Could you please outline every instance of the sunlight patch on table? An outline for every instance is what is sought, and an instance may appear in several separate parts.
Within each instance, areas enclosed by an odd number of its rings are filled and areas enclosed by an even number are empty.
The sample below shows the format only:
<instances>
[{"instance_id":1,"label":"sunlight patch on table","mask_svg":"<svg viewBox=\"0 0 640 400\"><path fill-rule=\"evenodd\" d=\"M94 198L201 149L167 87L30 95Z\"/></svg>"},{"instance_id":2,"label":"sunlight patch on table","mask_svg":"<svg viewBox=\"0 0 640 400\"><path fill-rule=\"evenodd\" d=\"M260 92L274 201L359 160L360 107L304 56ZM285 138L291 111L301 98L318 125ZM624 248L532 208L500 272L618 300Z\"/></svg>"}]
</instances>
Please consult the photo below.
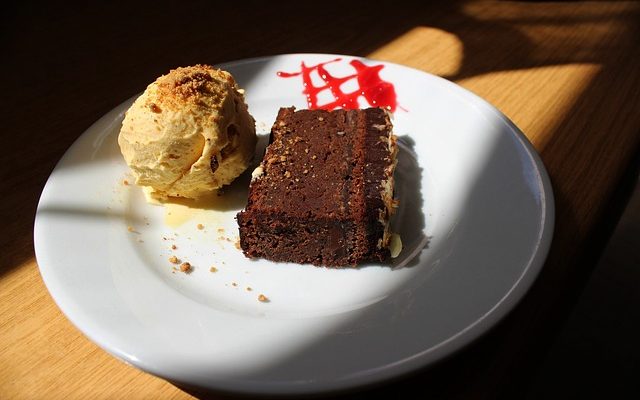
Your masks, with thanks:
<instances>
[{"instance_id":1,"label":"sunlight patch on table","mask_svg":"<svg viewBox=\"0 0 640 400\"><path fill-rule=\"evenodd\" d=\"M460 69L463 59L463 44L455 35L440 29L429 27L415 27L366 56L370 58L394 62L425 71L435 75L446 76L455 75ZM413 49L408 53L406 49ZM420 57L415 56L420 53Z\"/></svg>"},{"instance_id":2,"label":"sunlight patch on table","mask_svg":"<svg viewBox=\"0 0 640 400\"><path fill-rule=\"evenodd\" d=\"M505 114L521 129L539 152L543 150L548 140L552 137L549 133L554 132L567 117L581 96L601 69L601 65L587 64L568 64L547 66L509 71L501 71L488 73L457 81L460 85L474 92L479 94ZM526 101L521 100L526 93ZM540 82L548 82L542 86Z\"/></svg>"}]
</instances>

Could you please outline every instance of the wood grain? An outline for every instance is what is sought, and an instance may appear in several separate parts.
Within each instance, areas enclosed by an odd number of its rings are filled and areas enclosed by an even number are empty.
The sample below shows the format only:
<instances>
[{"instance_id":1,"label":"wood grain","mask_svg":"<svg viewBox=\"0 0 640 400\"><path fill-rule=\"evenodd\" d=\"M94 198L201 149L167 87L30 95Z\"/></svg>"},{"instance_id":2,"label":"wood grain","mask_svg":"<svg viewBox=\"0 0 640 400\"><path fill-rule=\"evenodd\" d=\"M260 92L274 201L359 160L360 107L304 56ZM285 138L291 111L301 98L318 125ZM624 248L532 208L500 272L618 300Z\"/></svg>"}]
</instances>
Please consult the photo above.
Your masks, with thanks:
<instances>
[{"instance_id":1,"label":"wood grain","mask_svg":"<svg viewBox=\"0 0 640 400\"><path fill-rule=\"evenodd\" d=\"M413 6L377 9L358 2L327 4L322 8L290 2L272 10L252 2L213 7L211 2L197 1L187 3L155 2L153 7L124 3L8 6L2 22L3 76L8 77L1 102L4 151L0 179L3 255L0 260L0 399L46 398L84 399L117 398L223 398L222 394L192 394L117 361L81 335L58 310L41 281L33 253L32 227L39 194L52 168L71 143L93 122L172 67L197 63L213 63L270 54L298 52L322 52L363 55L404 64L451 79L491 102L514 121L538 149L552 178L556 199L557 221L552 249L542 274L527 297L507 319L476 344L434 368L375 389L378 393L399 396L413 393L448 398L481 398L516 397L526 389L527 377L540 358L571 303L571 295L590 272L583 261L601 224L615 189L640 146L640 58L636 55L640 36L640 4L624 2L519 3L501 2L456 2L444 7ZM349 396L364 397L372 393L364 391Z\"/></svg>"}]
</instances>

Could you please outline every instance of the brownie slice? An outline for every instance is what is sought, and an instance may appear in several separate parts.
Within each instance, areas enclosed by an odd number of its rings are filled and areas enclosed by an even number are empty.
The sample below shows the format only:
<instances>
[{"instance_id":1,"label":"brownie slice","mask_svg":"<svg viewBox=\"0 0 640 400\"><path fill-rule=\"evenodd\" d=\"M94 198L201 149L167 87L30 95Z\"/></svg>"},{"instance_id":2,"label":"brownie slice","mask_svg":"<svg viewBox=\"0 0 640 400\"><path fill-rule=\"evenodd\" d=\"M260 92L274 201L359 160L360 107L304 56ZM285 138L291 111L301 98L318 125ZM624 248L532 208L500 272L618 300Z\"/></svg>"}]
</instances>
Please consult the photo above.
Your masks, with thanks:
<instances>
[{"instance_id":1,"label":"brownie slice","mask_svg":"<svg viewBox=\"0 0 640 400\"><path fill-rule=\"evenodd\" d=\"M298 110L291 108L281 108L271 131L270 142L262 163L253 173L246 209L237 214L241 247L245 255L252 258L259 257L277 261L308 263L333 267L352 266L369 261L385 261L389 256L389 219L396 205L393 196L393 174L396 163L397 146L388 114L381 107L362 110Z\"/></svg>"}]
</instances>

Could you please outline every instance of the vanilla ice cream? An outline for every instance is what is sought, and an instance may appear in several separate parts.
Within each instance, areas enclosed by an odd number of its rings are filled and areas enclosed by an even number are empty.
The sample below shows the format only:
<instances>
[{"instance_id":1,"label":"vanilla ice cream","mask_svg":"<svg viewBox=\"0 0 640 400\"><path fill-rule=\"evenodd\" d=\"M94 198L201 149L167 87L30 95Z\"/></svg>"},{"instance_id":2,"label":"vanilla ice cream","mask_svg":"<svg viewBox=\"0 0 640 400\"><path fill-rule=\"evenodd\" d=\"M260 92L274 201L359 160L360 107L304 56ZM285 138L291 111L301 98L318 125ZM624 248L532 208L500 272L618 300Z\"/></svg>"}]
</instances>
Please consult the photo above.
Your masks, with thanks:
<instances>
[{"instance_id":1,"label":"vanilla ice cream","mask_svg":"<svg viewBox=\"0 0 640 400\"><path fill-rule=\"evenodd\" d=\"M248 167L254 154L256 142L255 122L249 113L241 91L230 73L205 65L197 65L192 67L178 68L159 78L148 86L144 93L138 97L126 113L118 139L121 152L136 178L136 184L147 187L147 191L154 199L163 200L172 197L199 198L231 182Z\"/></svg>"}]
</instances>

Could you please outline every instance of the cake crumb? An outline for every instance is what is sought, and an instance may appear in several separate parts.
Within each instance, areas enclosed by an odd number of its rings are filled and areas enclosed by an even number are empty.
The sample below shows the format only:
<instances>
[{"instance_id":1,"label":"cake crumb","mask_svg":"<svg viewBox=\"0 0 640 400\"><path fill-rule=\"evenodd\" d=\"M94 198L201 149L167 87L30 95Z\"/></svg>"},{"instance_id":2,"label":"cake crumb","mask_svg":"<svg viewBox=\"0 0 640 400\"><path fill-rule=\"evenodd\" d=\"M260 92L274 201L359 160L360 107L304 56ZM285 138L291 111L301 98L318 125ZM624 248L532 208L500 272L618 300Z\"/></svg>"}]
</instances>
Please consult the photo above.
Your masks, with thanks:
<instances>
[{"instance_id":1,"label":"cake crumb","mask_svg":"<svg viewBox=\"0 0 640 400\"><path fill-rule=\"evenodd\" d=\"M130 232L136 232L134 227L132 226L127 226L127 230Z\"/></svg>"},{"instance_id":2,"label":"cake crumb","mask_svg":"<svg viewBox=\"0 0 640 400\"><path fill-rule=\"evenodd\" d=\"M233 287L237 287L239 285L235 282L233 282L231 283Z\"/></svg>"},{"instance_id":3,"label":"cake crumb","mask_svg":"<svg viewBox=\"0 0 640 400\"><path fill-rule=\"evenodd\" d=\"M197 229L201 230L204 229L204 225L200 223L198 224L197 225Z\"/></svg>"},{"instance_id":4,"label":"cake crumb","mask_svg":"<svg viewBox=\"0 0 640 400\"><path fill-rule=\"evenodd\" d=\"M211 266L209 270L210 270L210 272L214 273L218 271L218 270L215 266Z\"/></svg>"},{"instance_id":5,"label":"cake crumb","mask_svg":"<svg viewBox=\"0 0 640 400\"><path fill-rule=\"evenodd\" d=\"M265 303L271 301L263 294L259 294L258 299L261 302Z\"/></svg>"},{"instance_id":6,"label":"cake crumb","mask_svg":"<svg viewBox=\"0 0 640 400\"><path fill-rule=\"evenodd\" d=\"M219 228L218 227L217 232L222 233L224 233L225 229L223 228Z\"/></svg>"},{"instance_id":7,"label":"cake crumb","mask_svg":"<svg viewBox=\"0 0 640 400\"><path fill-rule=\"evenodd\" d=\"M246 289L246 291L252 291L253 289L251 287L247 286Z\"/></svg>"},{"instance_id":8,"label":"cake crumb","mask_svg":"<svg viewBox=\"0 0 640 400\"><path fill-rule=\"evenodd\" d=\"M174 255L172 256L170 256L168 260L170 261L168 262L175 264L177 264L181 261Z\"/></svg>"},{"instance_id":9,"label":"cake crumb","mask_svg":"<svg viewBox=\"0 0 640 400\"><path fill-rule=\"evenodd\" d=\"M124 179L122 183L124 184L122 185L128 186L129 184L128 180Z\"/></svg>"},{"instance_id":10,"label":"cake crumb","mask_svg":"<svg viewBox=\"0 0 640 400\"><path fill-rule=\"evenodd\" d=\"M234 244L236 248L236 249L241 250L241 246L239 237L238 237L235 242Z\"/></svg>"},{"instance_id":11,"label":"cake crumb","mask_svg":"<svg viewBox=\"0 0 640 400\"><path fill-rule=\"evenodd\" d=\"M191 272L192 268L191 264L189 262L185 262L180 265L180 271L186 273L187 273Z\"/></svg>"},{"instance_id":12,"label":"cake crumb","mask_svg":"<svg viewBox=\"0 0 640 400\"><path fill-rule=\"evenodd\" d=\"M178 247L174 244L172 244L171 247L172 250L176 250L177 248Z\"/></svg>"}]
</instances>

